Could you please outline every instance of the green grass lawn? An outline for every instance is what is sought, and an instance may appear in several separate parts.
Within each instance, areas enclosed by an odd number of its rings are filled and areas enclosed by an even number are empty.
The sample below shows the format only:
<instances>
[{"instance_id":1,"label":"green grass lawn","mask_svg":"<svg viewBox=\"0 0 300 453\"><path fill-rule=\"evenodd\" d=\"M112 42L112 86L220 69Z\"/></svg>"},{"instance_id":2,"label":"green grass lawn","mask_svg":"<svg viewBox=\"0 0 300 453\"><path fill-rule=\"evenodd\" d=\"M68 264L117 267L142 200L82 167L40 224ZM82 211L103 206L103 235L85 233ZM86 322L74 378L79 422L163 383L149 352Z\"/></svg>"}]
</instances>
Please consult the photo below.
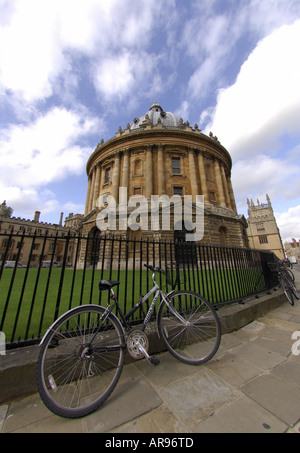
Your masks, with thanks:
<instances>
[{"instance_id":1,"label":"green grass lawn","mask_svg":"<svg viewBox=\"0 0 300 453\"><path fill-rule=\"evenodd\" d=\"M0 315L1 329L5 334L8 341L19 338L23 339L40 336L52 323L55 319L71 308L85 304L96 304L107 305L108 293L100 293L98 286L100 279L120 280L121 284L116 290L122 309L129 311L131 307L131 301L128 305L128 299L132 300L133 288L135 298L139 297L137 291L140 286L139 272L128 272L125 282L125 272L121 271L104 272L88 270L84 271L80 270L66 269L64 273L62 286L60 287L62 269L56 268L49 273L49 269L29 269L25 285L25 277L26 269L17 269L12 287L11 284L13 269L4 269L0 284ZM142 286L146 287L147 272L143 272ZM26 325L29 318L30 324L29 329ZM125 286L127 295L125 299ZM10 300L7 305L8 295Z\"/></svg>"},{"instance_id":2,"label":"green grass lawn","mask_svg":"<svg viewBox=\"0 0 300 453\"><path fill-rule=\"evenodd\" d=\"M4 332L8 342L39 337L43 334L56 318L75 306L92 303L106 306L108 299L108 293L99 293L98 284L101 278L120 281L120 286L116 288L118 299L124 312L128 312L138 301L140 296L146 294L152 287L151 272L144 271L102 271L65 269L64 274L61 268L47 269L20 269L16 270L15 277L12 284L13 269L4 269L0 282L0 331ZM201 272L192 271L180 272L181 285L175 289L190 289L198 292L211 302L215 304L228 300L234 300L242 295L247 296L259 279L259 272L252 270L243 270L237 271L229 269L225 270L208 270ZM142 317L139 309L134 315L136 319ZM263 278L256 292L263 289ZM165 280L163 276L160 284L165 285ZM28 328L28 319L31 320Z\"/></svg>"}]
</instances>

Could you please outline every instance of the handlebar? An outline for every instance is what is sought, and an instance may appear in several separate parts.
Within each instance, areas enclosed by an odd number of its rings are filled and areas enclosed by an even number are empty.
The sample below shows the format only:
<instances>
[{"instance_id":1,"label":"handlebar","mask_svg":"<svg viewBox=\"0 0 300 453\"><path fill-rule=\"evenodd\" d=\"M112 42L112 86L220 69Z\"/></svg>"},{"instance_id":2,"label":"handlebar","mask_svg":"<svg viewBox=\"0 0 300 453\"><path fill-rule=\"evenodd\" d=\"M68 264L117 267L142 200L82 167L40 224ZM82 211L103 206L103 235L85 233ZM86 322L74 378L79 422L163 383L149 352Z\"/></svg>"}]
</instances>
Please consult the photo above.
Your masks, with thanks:
<instances>
[{"instance_id":1,"label":"handlebar","mask_svg":"<svg viewBox=\"0 0 300 453\"><path fill-rule=\"evenodd\" d=\"M157 272L161 272L164 270L158 267L155 267L154 269L154 267L150 265L144 264L144 267L148 268L150 270L155 273Z\"/></svg>"}]
</instances>

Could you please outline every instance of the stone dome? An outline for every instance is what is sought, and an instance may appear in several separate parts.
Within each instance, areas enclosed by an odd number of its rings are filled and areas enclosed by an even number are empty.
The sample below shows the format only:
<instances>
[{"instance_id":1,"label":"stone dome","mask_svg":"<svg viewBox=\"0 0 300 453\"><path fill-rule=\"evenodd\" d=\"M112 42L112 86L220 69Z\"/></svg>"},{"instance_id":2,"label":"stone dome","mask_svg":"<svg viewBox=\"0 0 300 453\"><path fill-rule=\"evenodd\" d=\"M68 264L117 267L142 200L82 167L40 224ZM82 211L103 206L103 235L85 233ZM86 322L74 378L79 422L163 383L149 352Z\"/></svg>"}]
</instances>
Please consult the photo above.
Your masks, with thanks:
<instances>
[{"instance_id":1,"label":"stone dome","mask_svg":"<svg viewBox=\"0 0 300 453\"><path fill-rule=\"evenodd\" d=\"M169 112L165 112L161 106L156 101L149 109L147 113L139 118L135 118L130 125L130 129L132 130L145 127L149 124L156 125L159 123L166 127L170 126L177 127L180 125L178 117L173 113Z\"/></svg>"}]
</instances>

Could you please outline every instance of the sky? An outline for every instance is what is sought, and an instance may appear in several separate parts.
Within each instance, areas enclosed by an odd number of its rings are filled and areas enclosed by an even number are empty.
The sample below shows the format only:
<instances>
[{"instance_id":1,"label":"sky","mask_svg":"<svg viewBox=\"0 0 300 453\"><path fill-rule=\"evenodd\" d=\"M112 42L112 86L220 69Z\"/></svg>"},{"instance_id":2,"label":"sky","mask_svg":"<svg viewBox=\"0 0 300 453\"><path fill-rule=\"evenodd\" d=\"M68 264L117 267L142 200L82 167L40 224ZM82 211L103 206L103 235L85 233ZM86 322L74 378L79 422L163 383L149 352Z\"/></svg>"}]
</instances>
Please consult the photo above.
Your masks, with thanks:
<instances>
[{"instance_id":1,"label":"sky","mask_svg":"<svg viewBox=\"0 0 300 453\"><path fill-rule=\"evenodd\" d=\"M233 160L232 179L238 212L247 216L247 198L266 204L266 193L270 196L282 240L300 237L300 0L36 0L0 0L0 203L4 200L14 209L13 216L32 219L36 210L41 211L41 222L59 223L60 213L83 213L87 189L86 162L99 142L113 137L120 126L124 129L134 118L144 115L156 100L165 111L175 113L193 126L196 122L204 134L212 132L229 152Z\"/></svg>"}]
</instances>

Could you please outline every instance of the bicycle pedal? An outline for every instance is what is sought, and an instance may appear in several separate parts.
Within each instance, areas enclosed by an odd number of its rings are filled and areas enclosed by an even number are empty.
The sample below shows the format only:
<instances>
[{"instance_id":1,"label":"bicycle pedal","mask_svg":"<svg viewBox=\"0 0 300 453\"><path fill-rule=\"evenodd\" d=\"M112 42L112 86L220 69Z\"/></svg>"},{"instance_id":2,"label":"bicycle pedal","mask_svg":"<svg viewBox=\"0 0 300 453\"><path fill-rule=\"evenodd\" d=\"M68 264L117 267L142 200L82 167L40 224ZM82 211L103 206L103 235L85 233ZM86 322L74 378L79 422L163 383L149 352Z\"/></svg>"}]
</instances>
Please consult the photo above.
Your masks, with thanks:
<instances>
[{"instance_id":1,"label":"bicycle pedal","mask_svg":"<svg viewBox=\"0 0 300 453\"><path fill-rule=\"evenodd\" d=\"M149 362L155 366L157 366L160 362L160 361L157 357L153 356L150 356L148 360Z\"/></svg>"}]
</instances>

